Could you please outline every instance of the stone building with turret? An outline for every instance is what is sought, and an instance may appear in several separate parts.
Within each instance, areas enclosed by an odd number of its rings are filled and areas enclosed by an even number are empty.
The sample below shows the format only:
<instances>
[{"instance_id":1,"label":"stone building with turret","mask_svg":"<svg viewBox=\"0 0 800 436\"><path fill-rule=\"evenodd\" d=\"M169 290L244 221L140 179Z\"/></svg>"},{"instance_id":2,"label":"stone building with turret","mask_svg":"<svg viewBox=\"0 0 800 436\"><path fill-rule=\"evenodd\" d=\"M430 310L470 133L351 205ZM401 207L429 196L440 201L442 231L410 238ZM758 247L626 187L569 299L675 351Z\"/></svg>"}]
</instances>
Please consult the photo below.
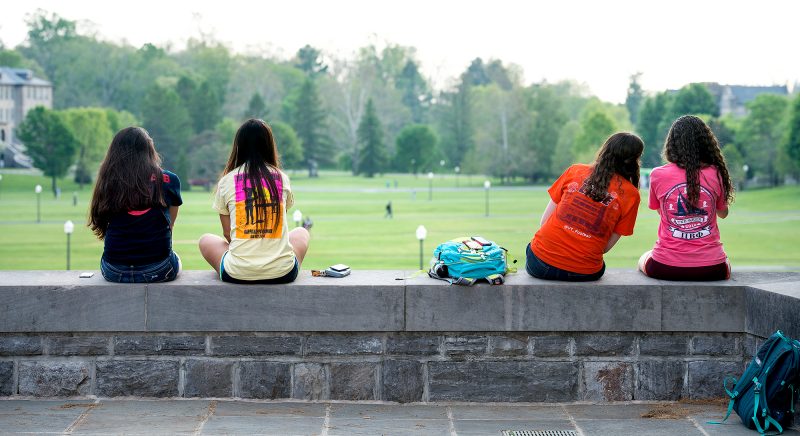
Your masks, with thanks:
<instances>
[{"instance_id":1,"label":"stone building with turret","mask_svg":"<svg viewBox=\"0 0 800 436\"><path fill-rule=\"evenodd\" d=\"M31 159L25 154L25 146L16 138L15 129L24 119L29 110L38 106L43 106L49 109L52 108L53 97L52 84L45 80L35 77L31 70L5 67L0 66L0 167L32 167Z\"/></svg>"}]
</instances>

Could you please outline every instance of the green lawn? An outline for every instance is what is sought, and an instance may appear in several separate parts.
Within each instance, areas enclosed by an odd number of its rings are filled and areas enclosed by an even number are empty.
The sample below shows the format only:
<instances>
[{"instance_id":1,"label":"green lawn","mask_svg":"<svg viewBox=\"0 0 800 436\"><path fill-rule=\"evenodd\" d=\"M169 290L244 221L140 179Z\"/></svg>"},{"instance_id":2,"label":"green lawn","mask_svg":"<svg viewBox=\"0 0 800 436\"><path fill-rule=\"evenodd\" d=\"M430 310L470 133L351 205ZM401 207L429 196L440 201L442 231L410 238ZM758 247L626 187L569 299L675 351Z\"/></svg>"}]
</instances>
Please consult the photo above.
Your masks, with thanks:
<instances>
[{"instance_id":1,"label":"green lawn","mask_svg":"<svg viewBox=\"0 0 800 436\"><path fill-rule=\"evenodd\" d=\"M547 202L545 186L501 188L495 180L490 191L490 217L484 217L485 195L482 176L437 176L433 181L433 200L428 200L429 180L424 176L388 175L372 179L356 178L340 173L324 173L319 179L308 179L303 172L291 173L297 208L314 220L311 245L303 269L326 267L337 262L365 269L417 269L419 260L419 244L415 237L416 226L423 225L429 230L425 248L426 262L436 243L462 235L480 235L497 242L509 249L511 257L519 260L518 267L524 264L524 248L537 228L540 215ZM62 224L69 218L77 225L72 238L72 269L97 270L103 246L84 225L91 189L78 190L74 184L64 181L62 199L56 200L49 191L50 181L43 177L11 173L5 171L0 187L0 269L64 269L66 244ZM734 266L778 266L800 270L800 186L740 192L728 218L720 221L722 240ZM188 270L208 268L196 248L196 240L205 232L220 233L218 217L211 208L211 193L196 189L186 192L174 232L174 247ZM643 198L634 236L623 238L605 259L609 267L634 268L638 257L654 243L658 214L646 208L646 191ZM41 198L42 223L36 224L36 198L33 187L39 182L44 188ZM384 219L384 206L391 199L394 209L394 219ZM72 192L78 192L78 205L72 206Z\"/></svg>"}]
</instances>

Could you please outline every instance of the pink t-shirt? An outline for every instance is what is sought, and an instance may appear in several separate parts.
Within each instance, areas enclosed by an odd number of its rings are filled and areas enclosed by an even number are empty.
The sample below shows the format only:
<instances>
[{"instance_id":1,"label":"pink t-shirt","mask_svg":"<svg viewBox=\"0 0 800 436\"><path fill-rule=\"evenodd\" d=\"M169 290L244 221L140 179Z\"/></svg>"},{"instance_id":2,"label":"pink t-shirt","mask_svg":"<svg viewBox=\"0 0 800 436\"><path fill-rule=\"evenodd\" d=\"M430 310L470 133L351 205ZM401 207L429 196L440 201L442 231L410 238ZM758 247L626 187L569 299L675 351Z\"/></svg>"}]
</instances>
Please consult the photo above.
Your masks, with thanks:
<instances>
[{"instance_id":1,"label":"pink t-shirt","mask_svg":"<svg viewBox=\"0 0 800 436\"><path fill-rule=\"evenodd\" d=\"M659 212L660 220L658 235L652 254L654 260L667 265L681 267L694 267L714 265L725 262L726 255L723 249L717 225L717 210L726 210L728 206L726 200L716 167L710 166L702 168L699 175L700 191L697 205L690 205L687 198L685 170L672 163L653 169L650 178L649 208Z\"/></svg>"}]
</instances>

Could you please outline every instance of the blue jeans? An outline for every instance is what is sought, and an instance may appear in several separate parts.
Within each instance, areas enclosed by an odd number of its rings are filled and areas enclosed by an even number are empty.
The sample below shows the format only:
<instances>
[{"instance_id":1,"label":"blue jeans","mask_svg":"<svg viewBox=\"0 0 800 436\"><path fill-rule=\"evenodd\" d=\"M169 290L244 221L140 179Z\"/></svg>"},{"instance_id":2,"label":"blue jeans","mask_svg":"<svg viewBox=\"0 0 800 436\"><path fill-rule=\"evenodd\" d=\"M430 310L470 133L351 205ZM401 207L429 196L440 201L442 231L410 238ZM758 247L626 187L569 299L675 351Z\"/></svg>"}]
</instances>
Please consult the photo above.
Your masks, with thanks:
<instances>
[{"instance_id":1,"label":"blue jeans","mask_svg":"<svg viewBox=\"0 0 800 436\"><path fill-rule=\"evenodd\" d=\"M583 281L595 281L603 276L605 269L605 262L598 272L591 274L584 274L576 273L561 269L546 263L537 257L532 251L529 243L526 248L526 270L528 274L539 279L580 282Z\"/></svg>"},{"instance_id":2,"label":"blue jeans","mask_svg":"<svg viewBox=\"0 0 800 436\"><path fill-rule=\"evenodd\" d=\"M104 278L110 282L123 283L151 283L172 281L176 278L180 269L180 260L178 256L175 252L171 252L165 260L151 264L135 266L133 265L121 265L108 263L101 257L101 272Z\"/></svg>"}]
</instances>

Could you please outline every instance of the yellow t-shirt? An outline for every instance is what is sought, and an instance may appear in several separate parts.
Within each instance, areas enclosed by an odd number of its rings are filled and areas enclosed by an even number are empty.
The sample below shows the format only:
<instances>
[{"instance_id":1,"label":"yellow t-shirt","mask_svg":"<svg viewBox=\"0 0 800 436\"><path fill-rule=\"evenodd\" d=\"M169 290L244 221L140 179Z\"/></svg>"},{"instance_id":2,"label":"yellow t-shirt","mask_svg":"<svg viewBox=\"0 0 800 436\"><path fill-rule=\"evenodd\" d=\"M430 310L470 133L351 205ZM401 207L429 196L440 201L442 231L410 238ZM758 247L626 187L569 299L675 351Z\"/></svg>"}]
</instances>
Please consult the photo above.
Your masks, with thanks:
<instances>
[{"instance_id":1,"label":"yellow t-shirt","mask_svg":"<svg viewBox=\"0 0 800 436\"><path fill-rule=\"evenodd\" d=\"M231 240L228 253L224 257L224 270L229 276L242 280L258 280L282 277L294 267L295 257L288 238L288 226L285 211L293 206L294 201L288 177L278 169L274 179L280 199L270 199L265 181L263 190L267 196L267 208L259 207L241 166L222 177L218 183L213 207L222 215L229 215L231 226ZM278 205L277 213L273 213L274 208L268 205L273 202ZM275 219L280 221L274 230L272 230Z\"/></svg>"}]
</instances>

